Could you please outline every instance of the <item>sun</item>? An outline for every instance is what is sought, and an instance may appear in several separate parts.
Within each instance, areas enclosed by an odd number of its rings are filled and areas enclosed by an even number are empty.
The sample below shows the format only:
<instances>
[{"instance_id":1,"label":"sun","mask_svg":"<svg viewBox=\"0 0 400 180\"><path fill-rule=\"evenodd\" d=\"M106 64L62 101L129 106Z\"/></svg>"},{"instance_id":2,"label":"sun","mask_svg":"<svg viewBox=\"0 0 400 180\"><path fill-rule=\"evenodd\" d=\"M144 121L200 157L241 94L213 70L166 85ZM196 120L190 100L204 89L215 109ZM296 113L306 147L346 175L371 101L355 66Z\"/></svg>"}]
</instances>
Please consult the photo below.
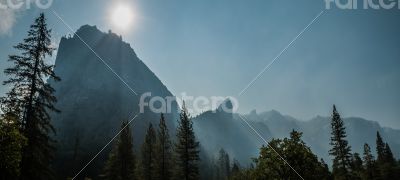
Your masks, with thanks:
<instances>
[{"instance_id":1,"label":"sun","mask_svg":"<svg viewBox=\"0 0 400 180\"><path fill-rule=\"evenodd\" d=\"M120 30L127 30L131 25L133 21L133 12L130 8L130 7L126 5L120 4L113 9L111 15L111 21L114 26Z\"/></svg>"}]
</instances>

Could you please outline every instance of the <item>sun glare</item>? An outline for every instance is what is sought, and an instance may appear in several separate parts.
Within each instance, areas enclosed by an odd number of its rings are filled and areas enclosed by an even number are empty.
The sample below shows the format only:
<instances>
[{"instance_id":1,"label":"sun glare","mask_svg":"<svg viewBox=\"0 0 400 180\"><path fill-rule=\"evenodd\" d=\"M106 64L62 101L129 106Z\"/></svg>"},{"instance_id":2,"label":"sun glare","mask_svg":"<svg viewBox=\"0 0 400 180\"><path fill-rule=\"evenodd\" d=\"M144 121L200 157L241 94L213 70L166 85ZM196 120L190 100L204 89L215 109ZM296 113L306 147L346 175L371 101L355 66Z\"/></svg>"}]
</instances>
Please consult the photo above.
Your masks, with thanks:
<instances>
[{"instance_id":1,"label":"sun glare","mask_svg":"<svg viewBox=\"0 0 400 180\"><path fill-rule=\"evenodd\" d=\"M118 5L115 9L112 10L111 20L113 25L120 30L125 30L131 26L133 19L133 13L131 9L128 6L124 5L120 4L122 5Z\"/></svg>"}]
</instances>

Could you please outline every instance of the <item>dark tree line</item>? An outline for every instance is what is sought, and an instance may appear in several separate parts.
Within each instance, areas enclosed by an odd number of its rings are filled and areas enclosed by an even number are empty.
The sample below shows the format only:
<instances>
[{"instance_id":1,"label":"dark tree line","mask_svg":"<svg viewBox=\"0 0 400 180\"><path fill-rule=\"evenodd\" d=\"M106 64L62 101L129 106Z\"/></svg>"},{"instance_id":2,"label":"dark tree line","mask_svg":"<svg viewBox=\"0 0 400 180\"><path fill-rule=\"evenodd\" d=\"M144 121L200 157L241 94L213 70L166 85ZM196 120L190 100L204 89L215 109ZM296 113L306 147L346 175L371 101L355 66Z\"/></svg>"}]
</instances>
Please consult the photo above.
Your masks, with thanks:
<instances>
[{"instance_id":1,"label":"dark tree line","mask_svg":"<svg viewBox=\"0 0 400 180\"><path fill-rule=\"evenodd\" d=\"M104 179L112 179L116 180L133 179L135 178L135 174L136 160L133 149L132 135L130 127L127 122L123 122L121 126L122 130L115 146L110 153L109 157L104 170L104 174L100 176Z\"/></svg>"},{"instance_id":2,"label":"dark tree line","mask_svg":"<svg viewBox=\"0 0 400 180\"><path fill-rule=\"evenodd\" d=\"M290 138L278 139L274 139L270 141L268 146L261 147L259 157L254 159L255 167L246 170L236 175L235 179L300 179L300 176L305 179L329 179L331 175L327 166L322 160L320 161L317 156L313 154L311 150L301 139L302 133L293 130L290 134ZM285 163L282 159L286 161Z\"/></svg>"},{"instance_id":3,"label":"dark tree line","mask_svg":"<svg viewBox=\"0 0 400 180\"><path fill-rule=\"evenodd\" d=\"M366 180L388 180L400 178L400 162L395 159L388 143L384 142L379 132L377 132L376 141L376 147L377 159L372 154L369 144L364 144L363 154L351 153L351 148L348 144L346 137L345 125L334 105L331 120L331 143L332 148L329 152L333 159L332 172L322 158L319 162L317 156L313 154L309 147L301 140L302 133L296 131L292 131L289 138L271 140L268 145L261 148L259 157L254 159L254 164L247 168L242 168L235 163L231 169L231 175L228 179L301 179L300 176L305 179L320 179L351 180L355 179ZM285 163L281 160L281 156L285 159L290 166Z\"/></svg>"},{"instance_id":4,"label":"dark tree line","mask_svg":"<svg viewBox=\"0 0 400 180\"><path fill-rule=\"evenodd\" d=\"M364 144L363 157L362 157L357 153L351 154L351 148L348 144L346 137L345 126L343 121L337 111L335 106L333 106L333 111L331 124L332 130L332 135L331 142L332 148L329 154L334 157L333 162L333 175L335 179L396 179L400 178L400 164L397 163L391 151L389 144L384 142L379 132L377 132L376 141L376 151L378 156L376 160L371 153L370 146L366 143Z\"/></svg>"},{"instance_id":5,"label":"dark tree line","mask_svg":"<svg viewBox=\"0 0 400 180\"><path fill-rule=\"evenodd\" d=\"M140 150L140 156L138 156L136 161L133 148L131 131L125 122L122 126L123 130L109 157L104 170L104 174L100 176L107 180L128 180L132 179L153 180L158 180L181 179L192 180L199 179L199 144L196 140L191 120L184 105L180 115L179 125L177 129L177 133L176 142L174 143L170 140L168 129L166 125L164 116L161 114L159 125L157 131L156 131L151 123L150 123L146 133L145 138Z\"/></svg>"}]
</instances>

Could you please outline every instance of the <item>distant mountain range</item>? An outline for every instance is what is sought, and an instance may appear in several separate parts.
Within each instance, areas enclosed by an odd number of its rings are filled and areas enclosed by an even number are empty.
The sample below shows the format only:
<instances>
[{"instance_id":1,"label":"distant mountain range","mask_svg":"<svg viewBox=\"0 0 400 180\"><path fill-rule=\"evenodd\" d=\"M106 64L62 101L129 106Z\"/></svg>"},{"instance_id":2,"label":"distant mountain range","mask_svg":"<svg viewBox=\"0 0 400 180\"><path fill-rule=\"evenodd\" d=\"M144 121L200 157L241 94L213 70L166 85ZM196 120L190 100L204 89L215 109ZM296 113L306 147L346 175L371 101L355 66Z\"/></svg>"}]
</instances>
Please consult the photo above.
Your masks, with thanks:
<instances>
[{"instance_id":1,"label":"distant mountain range","mask_svg":"<svg viewBox=\"0 0 400 180\"><path fill-rule=\"evenodd\" d=\"M153 96L167 97L173 95L158 78L138 57L128 43L123 42L121 37L111 32L107 33L101 32L94 26L85 25L80 28L74 36L61 38L55 65L55 72L63 81L55 83L50 78L49 83L55 88L58 101L56 105L63 113L57 114L52 114L53 124L56 128L57 152L54 166L61 179L72 177L106 145L118 131L123 120L128 120L139 112L139 98L142 93L151 92ZM195 134L201 145L202 157L211 158L218 152L220 148L224 148L232 157L240 161L243 165L247 165L251 162L251 158L257 156L260 148L264 143L236 113L225 112L218 108L215 113L211 111L205 112L193 118ZM287 137L292 129L303 132L303 139L319 157L324 158L326 162L331 162L328 155L330 135L330 118L318 116L308 121L301 121L289 116L284 116L276 110L259 113L253 111L248 114L242 115L266 140ZM391 146L395 156L400 158L400 130L381 127L378 123L360 118L344 118L349 141L353 152L361 152L364 142L368 143L375 149L375 141L376 131L381 132L382 136ZM150 121L157 127L160 114L146 111L137 117L132 124L135 150L141 145L147 127ZM94 177L100 174L111 147L109 146L82 172L82 176ZM167 124L173 138L174 137L179 108L177 104L173 103L171 113L166 114ZM136 95L107 67L108 65L135 91ZM227 100L225 105L231 106L231 102ZM86 43L93 49L89 49L85 44ZM107 62L106 66L102 61Z\"/></svg>"},{"instance_id":2,"label":"distant mountain range","mask_svg":"<svg viewBox=\"0 0 400 180\"><path fill-rule=\"evenodd\" d=\"M257 157L260 148L264 143L259 137L243 120L244 118L253 127L268 141L274 138L280 138L289 137L289 133L293 130L303 132L303 139L312 150L319 158L323 158L328 164L331 164L331 158L328 153L331 146L329 146L331 134L330 117L325 117L319 116L307 121L298 120L290 116L283 115L275 110L258 113L254 110L248 114L242 115L243 119L237 114L233 114L220 111L213 112L211 111L206 112L194 118L194 126L198 137L204 149L212 153L218 152L218 149L223 148L235 158L246 165L251 162L251 157ZM352 151L362 154L364 143L368 143L374 151L375 148L376 132L380 132L385 141L389 143L396 158L400 158L400 130L382 127L376 122L354 117L343 118L346 127L347 139L352 147Z\"/></svg>"}]
</instances>

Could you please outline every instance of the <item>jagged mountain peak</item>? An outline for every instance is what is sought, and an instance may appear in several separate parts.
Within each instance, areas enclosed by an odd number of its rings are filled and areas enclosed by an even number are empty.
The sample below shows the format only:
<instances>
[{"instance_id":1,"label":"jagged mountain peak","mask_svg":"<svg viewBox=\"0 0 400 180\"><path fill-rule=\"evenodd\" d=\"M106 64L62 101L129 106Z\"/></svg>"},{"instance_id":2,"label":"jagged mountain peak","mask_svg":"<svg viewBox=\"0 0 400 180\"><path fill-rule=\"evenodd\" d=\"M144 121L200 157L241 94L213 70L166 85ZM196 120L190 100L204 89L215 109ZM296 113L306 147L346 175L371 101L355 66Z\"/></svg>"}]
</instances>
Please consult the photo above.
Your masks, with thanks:
<instances>
[{"instance_id":1,"label":"jagged mountain peak","mask_svg":"<svg viewBox=\"0 0 400 180\"><path fill-rule=\"evenodd\" d=\"M109 35L118 38L122 39L122 36L118 35L117 34L112 32L112 30L109 30L108 33L103 32L99 29L98 29L96 25L90 26L92 25L85 24L87 25L83 25L77 30L75 35L80 35L78 36L85 35L89 35L93 36L98 35Z\"/></svg>"},{"instance_id":2,"label":"jagged mountain peak","mask_svg":"<svg viewBox=\"0 0 400 180\"><path fill-rule=\"evenodd\" d=\"M56 58L54 72L63 80L59 82L50 82L56 91L55 95L58 100L55 106L63 111L59 114L52 114L53 124L58 133L56 138L62 151L58 152L55 164L57 171L62 171L64 166L72 166L71 154L78 138L79 140L79 158L92 154L106 143L107 139L118 132L121 122L137 115L132 127L134 144L141 144L144 138L145 130L150 122L157 124L161 114L150 111L148 107L141 113L139 105L140 94L149 92L154 97L173 97L172 93L168 90L156 75L139 59L131 46L123 41L121 37L111 32L107 33L100 31L96 26L84 25L78 29L74 36L65 37L61 39ZM178 109L177 103L172 103L171 112L165 114L166 123L172 134L174 133ZM88 169L87 174L91 176L98 173L102 166L101 162L107 157L101 154L98 160L93 162L93 166ZM73 176L72 172L67 172L68 176ZM64 180L67 177L59 177Z\"/></svg>"},{"instance_id":3,"label":"jagged mountain peak","mask_svg":"<svg viewBox=\"0 0 400 180\"><path fill-rule=\"evenodd\" d=\"M80 35L81 34L84 32L98 33L102 33L95 25L93 26L86 24L87 25L82 25L76 32L76 34Z\"/></svg>"},{"instance_id":4,"label":"jagged mountain peak","mask_svg":"<svg viewBox=\"0 0 400 180\"><path fill-rule=\"evenodd\" d=\"M233 104L231 99L229 98L226 99L221 103L217 109L219 111L227 112L228 113L232 113L233 108Z\"/></svg>"},{"instance_id":5,"label":"jagged mountain peak","mask_svg":"<svg viewBox=\"0 0 400 180\"><path fill-rule=\"evenodd\" d=\"M107 40L108 42L112 43L113 47L119 47L122 49L126 49L135 56L137 55L131 46L130 43L124 41L121 35L114 33L110 30L107 33L100 30L97 26L93 25L94 26L88 25L83 25L75 32L73 36L64 36L61 40L61 41L66 40L75 41L73 40L80 41L85 41L82 43L86 44L93 49L97 46L99 42Z\"/></svg>"}]
</instances>

